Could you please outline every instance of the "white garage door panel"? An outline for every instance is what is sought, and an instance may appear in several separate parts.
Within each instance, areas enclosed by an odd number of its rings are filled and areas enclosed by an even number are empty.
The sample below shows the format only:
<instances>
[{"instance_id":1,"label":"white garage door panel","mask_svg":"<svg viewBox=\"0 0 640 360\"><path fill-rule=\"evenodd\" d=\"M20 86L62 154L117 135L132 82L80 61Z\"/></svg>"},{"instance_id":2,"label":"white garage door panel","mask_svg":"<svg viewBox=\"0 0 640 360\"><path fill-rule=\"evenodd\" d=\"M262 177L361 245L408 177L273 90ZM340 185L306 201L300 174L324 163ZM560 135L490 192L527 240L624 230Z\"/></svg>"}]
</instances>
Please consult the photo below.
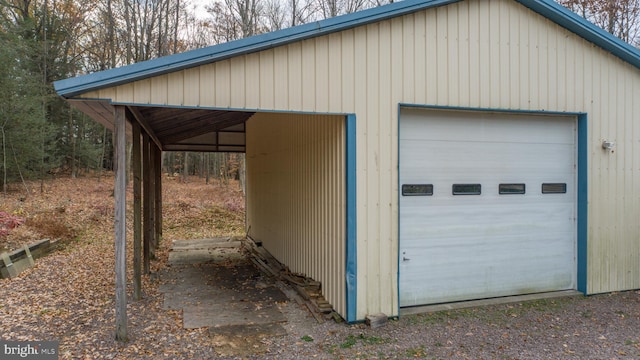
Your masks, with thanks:
<instances>
[{"instance_id":1,"label":"white garage door panel","mask_svg":"<svg viewBox=\"0 0 640 360\"><path fill-rule=\"evenodd\" d=\"M575 118L555 117L402 109L400 125L400 184L433 184L433 196L400 196L400 306L407 306L568 289L575 288L575 237ZM452 195L452 184L482 184L482 195ZM525 183L527 193L515 195L499 195L497 186L502 183ZM541 194L541 183L566 183L566 194Z\"/></svg>"},{"instance_id":2,"label":"white garage door panel","mask_svg":"<svg viewBox=\"0 0 640 360\"><path fill-rule=\"evenodd\" d=\"M506 114L452 111L440 111L437 116L439 120L431 122L428 126L432 130L427 133L423 131L426 125L420 121L409 120L401 124L403 132L400 136L402 140L415 139L419 140L485 142L493 142L504 141L520 143L559 143L570 144L574 143L574 136L566 132L566 124L559 123L556 118L550 118L546 116L523 114ZM435 111L429 110L404 108L401 115L403 121L409 118L421 118L427 111L434 115ZM525 125L525 129L511 126L515 121ZM525 124L539 123L539 127L533 128ZM439 134L447 133L447 138L443 139Z\"/></svg>"}]
</instances>

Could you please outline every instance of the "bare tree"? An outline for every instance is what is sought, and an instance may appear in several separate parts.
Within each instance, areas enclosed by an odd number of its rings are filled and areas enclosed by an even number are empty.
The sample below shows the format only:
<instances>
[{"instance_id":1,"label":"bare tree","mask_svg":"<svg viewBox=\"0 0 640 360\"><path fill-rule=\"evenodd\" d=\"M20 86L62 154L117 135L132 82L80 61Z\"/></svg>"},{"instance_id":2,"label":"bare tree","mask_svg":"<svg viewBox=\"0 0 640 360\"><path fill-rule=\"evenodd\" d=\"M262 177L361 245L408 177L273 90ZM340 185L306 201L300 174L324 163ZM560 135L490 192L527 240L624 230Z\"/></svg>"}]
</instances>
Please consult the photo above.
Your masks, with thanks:
<instances>
[{"instance_id":1,"label":"bare tree","mask_svg":"<svg viewBox=\"0 0 640 360\"><path fill-rule=\"evenodd\" d=\"M321 11L324 18L329 18L344 14L352 13L366 8L369 6L368 0L318 0L318 7Z\"/></svg>"},{"instance_id":2,"label":"bare tree","mask_svg":"<svg viewBox=\"0 0 640 360\"><path fill-rule=\"evenodd\" d=\"M559 2L566 7L582 16L605 30L625 41L636 46L640 46L640 0L560 0Z\"/></svg>"},{"instance_id":3,"label":"bare tree","mask_svg":"<svg viewBox=\"0 0 640 360\"><path fill-rule=\"evenodd\" d=\"M281 1L277 0L266 0L264 7L265 26L269 31L273 31L282 29L286 27L286 19L287 15L285 11L284 6ZM292 23L295 24L295 17L292 17ZM293 0L292 2L294 3L297 1Z\"/></svg>"},{"instance_id":4,"label":"bare tree","mask_svg":"<svg viewBox=\"0 0 640 360\"><path fill-rule=\"evenodd\" d=\"M237 28L239 29L239 37L243 38L255 35L261 32L259 24L262 13L262 4L257 0L225 0L226 7L230 12Z\"/></svg>"}]
</instances>

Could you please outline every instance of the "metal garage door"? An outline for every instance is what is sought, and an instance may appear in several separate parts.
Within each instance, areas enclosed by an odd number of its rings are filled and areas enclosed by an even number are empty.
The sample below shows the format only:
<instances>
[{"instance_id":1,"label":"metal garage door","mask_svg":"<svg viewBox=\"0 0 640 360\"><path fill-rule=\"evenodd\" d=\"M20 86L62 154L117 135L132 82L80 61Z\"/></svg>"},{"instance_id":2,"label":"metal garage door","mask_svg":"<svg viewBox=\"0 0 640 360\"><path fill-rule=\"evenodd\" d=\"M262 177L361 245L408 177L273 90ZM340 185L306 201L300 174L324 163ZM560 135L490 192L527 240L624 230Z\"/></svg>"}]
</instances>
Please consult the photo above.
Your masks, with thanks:
<instances>
[{"instance_id":1,"label":"metal garage door","mask_svg":"<svg viewBox=\"0 0 640 360\"><path fill-rule=\"evenodd\" d=\"M400 119L400 305L408 306L571 289L576 287L576 117L484 112L452 111L402 108Z\"/></svg>"}]
</instances>

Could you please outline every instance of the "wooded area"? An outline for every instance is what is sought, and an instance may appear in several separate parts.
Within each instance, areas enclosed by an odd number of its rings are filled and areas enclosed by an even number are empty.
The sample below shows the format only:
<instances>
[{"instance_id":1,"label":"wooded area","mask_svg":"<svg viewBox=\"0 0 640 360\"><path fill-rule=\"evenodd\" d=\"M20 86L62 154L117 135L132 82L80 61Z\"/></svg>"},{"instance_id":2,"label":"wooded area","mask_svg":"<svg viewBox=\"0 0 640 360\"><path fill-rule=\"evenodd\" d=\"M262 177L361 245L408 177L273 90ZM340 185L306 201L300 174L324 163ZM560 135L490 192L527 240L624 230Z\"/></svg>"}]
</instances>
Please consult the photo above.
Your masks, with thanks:
<instances>
[{"instance_id":1,"label":"wooded area","mask_svg":"<svg viewBox=\"0 0 640 360\"><path fill-rule=\"evenodd\" d=\"M0 154L3 190L7 191L7 184L19 181L26 185L25 179L44 179L53 175L75 176L113 168L113 149L111 132L67 104L54 93L52 81L107 69L284 28L385 4L394 0L101 0L0 0ZM559 0L560 3L626 41L636 46L640 45L640 0ZM163 172L184 176L193 175L225 181L230 178L241 179L243 170L243 154L169 153L163 155Z\"/></svg>"}]
</instances>

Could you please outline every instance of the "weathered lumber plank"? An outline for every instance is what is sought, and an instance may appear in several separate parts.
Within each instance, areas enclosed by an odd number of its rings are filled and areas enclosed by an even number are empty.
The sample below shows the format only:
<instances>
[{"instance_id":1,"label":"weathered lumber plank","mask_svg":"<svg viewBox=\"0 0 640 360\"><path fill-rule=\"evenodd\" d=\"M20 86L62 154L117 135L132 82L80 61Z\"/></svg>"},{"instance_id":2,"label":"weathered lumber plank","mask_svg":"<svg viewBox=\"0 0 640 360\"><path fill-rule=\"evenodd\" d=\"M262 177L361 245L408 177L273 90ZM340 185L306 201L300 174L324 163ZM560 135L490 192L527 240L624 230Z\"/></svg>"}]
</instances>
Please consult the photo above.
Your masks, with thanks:
<instances>
[{"instance_id":1,"label":"weathered lumber plank","mask_svg":"<svg viewBox=\"0 0 640 360\"><path fill-rule=\"evenodd\" d=\"M155 214L154 219L155 231L154 238L156 242L156 248L158 248L160 243L162 239L162 152L161 148L157 146L153 146L154 153L154 173L155 177L154 182L154 198L155 202L154 206Z\"/></svg>"},{"instance_id":2,"label":"weathered lumber plank","mask_svg":"<svg viewBox=\"0 0 640 360\"><path fill-rule=\"evenodd\" d=\"M150 178L149 174L150 160L150 139L148 134L144 132L143 137L142 155L143 157L143 220L144 227L143 246L143 263L144 273L147 274L150 272L150 255L151 233L151 215L150 211L151 207L150 202Z\"/></svg>"},{"instance_id":3,"label":"weathered lumber plank","mask_svg":"<svg viewBox=\"0 0 640 360\"><path fill-rule=\"evenodd\" d=\"M124 106L115 106L114 146L115 154L115 189L114 193L115 203L115 219L114 223L115 237L115 298L116 326L115 337L117 341L128 341L127 329L126 296L126 183L126 112Z\"/></svg>"},{"instance_id":4,"label":"weathered lumber plank","mask_svg":"<svg viewBox=\"0 0 640 360\"><path fill-rule=\"evenodd\" d=\"M133 164L133 182L134 216L133 247L134 255L133 253L134 279L134 297L137 301L141 299L141 286L142 264L142 235L141 231L142 213L142 206L141 202L142 198L141 190L142 163L141 165L141 131L140 124L136 121L132 121L132 150L133 154L132 158Z\"/></svg>"},{"instance_id":5,"label":"weathered lumber plank","mask_svg":"<svg viewBox=\"0 0 640 360\"><path fill-rule=\"evenodd\" d=\"M373 314L366 316L365 321L366 324L372 328L377 328L383 326L387 323L388 319L387 315L383 313L376 313L378 314Z\"/></svg>"}]
</instances>

